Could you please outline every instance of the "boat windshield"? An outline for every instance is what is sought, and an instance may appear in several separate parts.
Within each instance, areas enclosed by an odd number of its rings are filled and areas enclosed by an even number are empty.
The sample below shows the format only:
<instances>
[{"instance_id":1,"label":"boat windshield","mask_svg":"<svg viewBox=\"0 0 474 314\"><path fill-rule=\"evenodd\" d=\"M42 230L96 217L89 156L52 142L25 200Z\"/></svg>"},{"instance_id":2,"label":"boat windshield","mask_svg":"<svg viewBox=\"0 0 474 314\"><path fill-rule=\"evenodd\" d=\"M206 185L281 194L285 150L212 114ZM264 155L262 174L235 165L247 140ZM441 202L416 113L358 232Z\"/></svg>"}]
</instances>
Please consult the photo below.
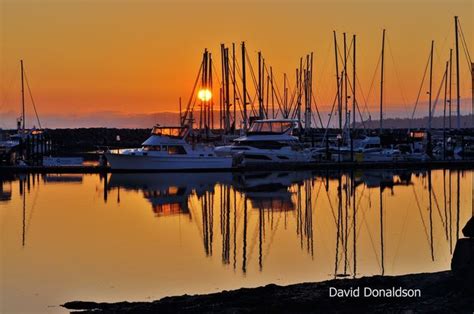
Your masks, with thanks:
<instances>
[{"instance_id":1,"label":"boat windshield","mask_svg":"<svg viewBox=\"0 0 474 314\"><path fill-rule=\"evenodd\" d=\"M186 127L164 127L154 126L152 132L153 135L170 137L171 138L182 138L185 136L187 129Z\"/></svg>"},{"instance_id":2,"label":"boat windshield","mask_svg":"<svg viewBox=\"0 0 474 314\"><path fill-rule=\"evenodd\" d=\"M281 134L286 132L293 127L293 122L291 121L255 121L252 125L249 131L249 133L272 134Z\"/></svg>"}]
</instances>

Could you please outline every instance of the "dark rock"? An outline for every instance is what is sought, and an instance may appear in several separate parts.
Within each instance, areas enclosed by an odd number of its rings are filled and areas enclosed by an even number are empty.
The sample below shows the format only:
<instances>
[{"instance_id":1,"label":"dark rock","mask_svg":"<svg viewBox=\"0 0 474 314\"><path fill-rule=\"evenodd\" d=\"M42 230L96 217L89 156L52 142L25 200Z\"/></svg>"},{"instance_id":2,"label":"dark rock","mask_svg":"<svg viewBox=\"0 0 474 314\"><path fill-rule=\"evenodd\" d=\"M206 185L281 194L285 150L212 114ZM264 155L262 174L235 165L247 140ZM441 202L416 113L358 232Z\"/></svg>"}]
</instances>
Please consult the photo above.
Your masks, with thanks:
<instances>
[{"instance_id":1,"label":"dark rock","mask_svg":"<svg viewBox=\"0 0 474 314\"><path fill-rule=\"evenodd\" d=\"M360 312L389 313L473 313L474 305L468 291L461 289L449 271L429 274L416 274L400 276L383 276L365 277L357 279L338 279L317 283L305 283L287 286L268 285L263 287L253 288L244 288L232 291L226 291L205 295L189 295L165 298L151 302L89 303L73 302L67 303L63 306L72 310L82 310L86 313L215 313L356 313ZM345 297L335 298L329 296L329 287L340 289L349 289L353 287L369 287L373 289L385 289L395 287L400 287L406 289L421 289L421 296L408 298L400 297L395 298L385 297Z\"/></svg>"},{"instance_id":2,"label":"dark rock","mask_svg":"<svg viewBox=\"0 0 474 314\"><path fill-rule=\"evenodd\" d=\"M465 237L474 238L474 215L467 223L465 226L462 230L463 233Z\"/></svg>"},{"instance_id":3,"label":"dark rock","mask_svg":"<svg viewBox=\"0 0 474 314\"><path fill-rule=\"evenodd\" d=\"M457 241L455 249L451 263L451 267L454 277L464 286L468 288L473 288L474 284L474 238L464 238Z\"/></svg>"}]
</instances>

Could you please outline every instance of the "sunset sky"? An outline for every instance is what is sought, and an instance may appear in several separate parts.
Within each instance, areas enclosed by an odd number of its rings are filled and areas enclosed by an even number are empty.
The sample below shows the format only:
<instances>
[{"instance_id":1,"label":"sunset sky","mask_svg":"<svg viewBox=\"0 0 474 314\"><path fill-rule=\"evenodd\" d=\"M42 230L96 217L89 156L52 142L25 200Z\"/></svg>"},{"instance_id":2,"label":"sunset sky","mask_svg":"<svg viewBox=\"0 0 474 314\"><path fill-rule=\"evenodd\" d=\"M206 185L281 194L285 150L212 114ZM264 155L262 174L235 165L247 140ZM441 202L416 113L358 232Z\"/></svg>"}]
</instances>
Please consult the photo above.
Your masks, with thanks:
<instances>
[{"instance_id":1,"label":"sunset sky","mask_svg":"<svg viewBox=\"0 0 474 314\"><path fill-rule=\"evenodd\" d=\"M24 60L29 81L43 124L50 127L93 125L102 126L138 126L160 112L178 111L178 97L188 100L205 47L213 53L217 66L220 61L220 43L236 43L238 48L244 39L255 69L257 65L256 52L261 50L267 63L273 67L279 85L283 84L283 73L287 72L292 83L299 58L309 52L314 51L314 88L320 111L329 112L335 93L335 76L332 31L336 29L342 46L342 32L357 35L357 69L362 88L358 93L366 95L373 118L377 116L379 74L375 74L374 88L369 92L380 53L382 29L387 29L386 58L386 93L387 115L406 117L411 114L428 56L431 40L435 40L434 91L438 89L450 49L454 47L454 15L458 15L472 56L473 52L473 30L474 6L472 0L359 1L319 0L200 1L180 0L176 1L48 0L0 0L0 72L0 128L13 127L20 110L20 82L19 59ZM464 99L463 112L470 113L471 82L468 65L461 45L461 95ZM427 95L422 92L423 102Z\"/></svg>"}]
</instances>

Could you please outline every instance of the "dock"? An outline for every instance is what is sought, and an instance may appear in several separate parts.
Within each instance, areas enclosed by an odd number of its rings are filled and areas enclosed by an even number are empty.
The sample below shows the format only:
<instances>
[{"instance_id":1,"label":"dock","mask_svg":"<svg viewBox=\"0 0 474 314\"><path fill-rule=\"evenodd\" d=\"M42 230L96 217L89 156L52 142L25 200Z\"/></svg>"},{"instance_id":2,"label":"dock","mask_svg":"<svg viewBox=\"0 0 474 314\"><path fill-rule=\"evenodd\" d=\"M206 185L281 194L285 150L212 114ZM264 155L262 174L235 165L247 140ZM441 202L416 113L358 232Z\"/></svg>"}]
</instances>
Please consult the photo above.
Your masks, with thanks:
<instances>
[{"instance_id":1,"label":"dock","mask_svg":"<svg viewBox=\"0 0 474 314\"><path fill-rule=\"evenodd\" d=\"M191 172L195 173L212 172L236 172L259 171L278 171L305 170L309 171L316 170L348 170L381 169L474 169L474 160L433 160L431 161L410 161L388 162L322 162L291 164L263 164L256 166L237 167L224 170L207 169L191 170L187 169L181 170L121 170L111 169L111 167L90 165L72 166L0 166L0 174L57 173L82 173L86 174L107 173L152 173L175 172Z\"/></svg>"}]
</instances>

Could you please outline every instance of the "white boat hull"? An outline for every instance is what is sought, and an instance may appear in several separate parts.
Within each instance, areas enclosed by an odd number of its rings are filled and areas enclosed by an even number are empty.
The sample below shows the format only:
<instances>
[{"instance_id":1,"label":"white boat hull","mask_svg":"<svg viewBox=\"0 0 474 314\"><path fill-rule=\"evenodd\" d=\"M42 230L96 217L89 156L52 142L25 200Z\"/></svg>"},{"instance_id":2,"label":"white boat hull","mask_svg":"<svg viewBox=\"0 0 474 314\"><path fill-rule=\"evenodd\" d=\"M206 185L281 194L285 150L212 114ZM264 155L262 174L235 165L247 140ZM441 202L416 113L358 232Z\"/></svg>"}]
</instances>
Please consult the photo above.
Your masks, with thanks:
<instances>
[{"instance_id":1,"label":"white boat hull","mask_svg":"<svg viewBox=\"0 0 474 314\"><path fill-rule=\"evenodd\" d=\"M126 154L104 153L112 170L202 170L206 169L210 170L225 169L232 169L232 158L228 157L192 156L181 155L162 156L130 155Z\"/></svg>"}]
</instances>

